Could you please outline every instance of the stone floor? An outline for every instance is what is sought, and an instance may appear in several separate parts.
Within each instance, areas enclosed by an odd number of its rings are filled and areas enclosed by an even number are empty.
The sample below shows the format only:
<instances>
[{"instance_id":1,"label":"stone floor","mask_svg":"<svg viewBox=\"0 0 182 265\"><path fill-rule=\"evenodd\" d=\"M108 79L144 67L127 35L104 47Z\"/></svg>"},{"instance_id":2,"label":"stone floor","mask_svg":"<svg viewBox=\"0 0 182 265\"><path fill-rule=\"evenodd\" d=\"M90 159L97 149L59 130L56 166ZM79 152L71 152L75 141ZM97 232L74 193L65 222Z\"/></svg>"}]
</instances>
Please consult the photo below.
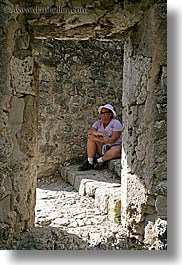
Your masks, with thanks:
<instances>
[{"instance_id":1,"label":"stone floor","mask_svg":"<svg viewBox=\"0 0 182 265\"><path fill-rule=\"evenodd\" d=\"M78 173L74 166L71 166L62 170L66 173L63 180L59 170L55 175L44 178L38 179L37 190L35 224L35 228L29 231L23 233L20 240L14 244L13 248L20 250L133 250L131 249L138 250L144 249L144 246L138 242L134 241L130 238L127 238L126 233L119 222L114 222L110 219L107 211L105 212L98 204L95 199L97 191L107 189L113 189L112 193L114 197L114 189L118 189L120 184L114 172L113 178L111 170L113 167L107 172L108 168L98 172L99 171ZM91 186L93 192L93 187L96 187L95 192L90 193L90 187L87 192L87 188ZM81 191L78 186L78 182L82 186ZM91 185L86 186L87 183L91 183ZM68 182L75 182L72 185ZM80 181L75 181L77 177ZM68 177L69 181L64 180ZM100 178L100 184L97 183ZM108 183L102 183L104 182L108 181Z\"/></svg>"},{"instance_id":2,"label":"stone floor","mask_svg":"<svg viewBox=\"0 0 182 265\"><path fill-rule=\"evenodd\" d=\"M54 176L42 179L38 181L36 211L36 221L35 219L36 228L40 227L44 227L61 230L65 234L65 238L62 243L62 247L66 249L117 249L126 249L125 233L120 224L116 224L108 220L108 217L99 211L99 209L95 207L95 203L94 198L87 196L82 196L69 184L62 179L59 174ZM63 243L65 239L67 245ZM77 237L78 242L75 242Z\"/></svg>"}]
</instances>

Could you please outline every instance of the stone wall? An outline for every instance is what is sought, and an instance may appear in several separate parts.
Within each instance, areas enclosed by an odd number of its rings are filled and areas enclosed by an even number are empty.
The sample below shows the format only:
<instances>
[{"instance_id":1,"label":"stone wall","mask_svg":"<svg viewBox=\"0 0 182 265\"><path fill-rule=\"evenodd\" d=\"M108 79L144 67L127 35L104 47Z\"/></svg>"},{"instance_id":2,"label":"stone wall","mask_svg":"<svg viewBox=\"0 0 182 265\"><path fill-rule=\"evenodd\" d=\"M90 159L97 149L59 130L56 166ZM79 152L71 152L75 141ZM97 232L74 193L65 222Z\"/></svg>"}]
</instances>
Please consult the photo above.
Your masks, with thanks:
<instances>
[{"instance_id":1,"label":"stone wall","mask_svg":"<svg viewBox=\"0 0 182 265\"><path fill-rule=\"evenodd\" d=\"M0 99L1 103L0 112L0 173L0 243L11 241L13 237L19 236L22 231L33 226L34 222L35 195L36 181L36 165L35 161L37 137L37 108L36 91L33 84L34 80L33 75L33 57L31 56L30 37L23 24L23 16L18 16L14 14L1 14L0 19L0 55L1 59L0 72Z\"/></svg>"},{"instance_id":2,"label":"stone wall","mask_svg":"<svg viewBox=\"0 0 182 265\"><path fill-rule=\"evenodd\" d=\"M118 115L118 119L121 119L122 72L123 66L123 44L119 42L102 42L94 40L77 41L71 40L66 41L62 40L44 39L46 40L34 39L35 64L38 74L37 78L39 91L38 138L39 153L38 172L38 177L52 174L60 164L81 160L85 157L87 132L95 120L99 119L98 110L98 106L108 103L113 104Z\"/></svg>"},{"instance_id":3,"label":"stone wall","mask_svg":"<svg viewBox=\"0 0 182 265\"><path fill-rule=\"evenodd\" d=\"M162 237L166 233L167 203L166 193L167 191L167 169L166 165L167 157L166 151L167 141L167 122L167 81L166 28L166 5L154 5L146 14L141 24L135 27L125 44L124 61L123 106L123 140L122 163L122 187L123 217L123 224L127 226L132 235L152 245L155 241L155 248L161 248L161 242L156 243L157 238L155 224L156 222L161 225L161 222L165 224ZM159 220L164 219L164 221Z\"/></svg>"}]
</instances>

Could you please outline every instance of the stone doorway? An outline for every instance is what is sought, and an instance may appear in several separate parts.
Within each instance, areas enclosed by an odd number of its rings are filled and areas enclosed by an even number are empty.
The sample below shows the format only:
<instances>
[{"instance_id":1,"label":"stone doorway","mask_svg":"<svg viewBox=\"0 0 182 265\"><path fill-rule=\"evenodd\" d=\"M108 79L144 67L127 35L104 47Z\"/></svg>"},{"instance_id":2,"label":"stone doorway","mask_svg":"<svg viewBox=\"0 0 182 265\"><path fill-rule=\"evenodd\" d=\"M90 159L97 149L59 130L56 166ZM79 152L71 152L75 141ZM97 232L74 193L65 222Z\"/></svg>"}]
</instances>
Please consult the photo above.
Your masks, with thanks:
<instances>
[{"instance_id":1,"label":"stone doorway","mask_svg":"<svg viewBox=\"0 0 182 265\"><path fill-rule=\"evenodd\" d=\"M125 236L119 225L121 202L120 195L120 158L117 162L118 166L118 175L107 170L100 172L88 172L79 176L77 170L77 166L71 166L76 163L80 163L85 159L86 131L98 117L97 108L107 102L113 104L118 115L117 118L121 120L121 116L123 72L123 43L118 41L117 42L93 40L68 40L46 39L34 39L34 62L39 97L38 102L38 147L39 155L37 160L38 172L38 181L36 207L36 220L35 224L37 228L44 227L46 230L46 226L63 229L67 234L72 233L67 239L70 243L72 238L77 236L81 239L85 238L85 242L65 245L65 238L62 243L63 248L82 248L82 244L85 248L125 249ZM80 190L86 188L86 182L92 183L93 187L91 192ZM120 232L121 239L117 242L115 235L111 240L109 234L113 233L114 230L118 237ZM110 207L106 207L110 197L112 192L116 193L112 201ZM107 202L101 198L107 194L102 192L107 188L108 198ZM67 174L72 174L72 178L67 179ZM115 165L109 165L110 168L114 169ZM100 230L105 231L103 235ZM110 240L116 243L109 243ZM76 187L73 182L77 182ZM70 167L64 167L70 164ZM93 239L96 234L97 238ZM109 218L106 216L110 214Z\"/></svg>"},{"instance_id":2,"label":"stone doorway","mask_svg":"<svg viewBox=\"0 0 182 265\"><path fill-rule=\"evenodd\" d=\"M79 40L34 39L34 62L38 91L38 164L38 177L50 175L55 172L60 165L76 162L79 162L85 158L86 132L98 117L98 106L108 103L113 104L117 113L117 117L121 122L121 116L123 72L123 42L105 42L97 40Z\"/></svg>"}]
</instances>

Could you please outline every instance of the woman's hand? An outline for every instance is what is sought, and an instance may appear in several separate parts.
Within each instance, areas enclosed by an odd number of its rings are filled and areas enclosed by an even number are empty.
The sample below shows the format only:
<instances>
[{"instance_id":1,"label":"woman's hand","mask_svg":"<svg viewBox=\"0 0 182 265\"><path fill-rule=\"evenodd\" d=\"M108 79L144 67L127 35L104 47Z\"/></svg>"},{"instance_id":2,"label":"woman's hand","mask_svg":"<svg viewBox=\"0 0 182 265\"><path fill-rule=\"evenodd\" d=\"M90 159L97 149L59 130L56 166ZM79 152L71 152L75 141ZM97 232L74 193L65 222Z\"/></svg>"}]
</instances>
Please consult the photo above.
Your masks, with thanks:
<instances>
[{"instance_id":1,"label":"woman's hand","mask_svg":"<svg viewBox=\"0 0 182 265\"><path fill-rule=\"evenodd\" d=\"M97 137L101 137L105 139L107 138L108 139L109 138L108 133L109 132L103 131L105 132L91 131L93 132L88 132L88 138L91 139L97 139Z\"/></svg>"},{"instance_id":2,"label":"woman's hand","mask_svg":"<svg viewBox=\"0 0 182 265\"><path fill-rule=\"evenodd\" d=\"M94 140L97 140L97 136L96 136L93 134L88 134L88 139L96 141Z\"/></svg>"},{"instance_id":3,"label":"woman's hand","mask_svg":"<svg viewBox=\"0 0 182 265\"><path fill-rule=\"evenodd\" d=\"M94 131L89 131L88 134L88 136L92 135L97 136L102 136L102 132Z\"/></svg>"},{"instance_id":4,"label":"woman's hand","mask_svg":"<svg viewBox=\"0 0 182 265\"><path fill-rule=\"evenodd\" d=\"M103 138L107 138L108 137L108 133L109 132L106 131L102 132L102 134Z\"/></svg>"}]
</instances>

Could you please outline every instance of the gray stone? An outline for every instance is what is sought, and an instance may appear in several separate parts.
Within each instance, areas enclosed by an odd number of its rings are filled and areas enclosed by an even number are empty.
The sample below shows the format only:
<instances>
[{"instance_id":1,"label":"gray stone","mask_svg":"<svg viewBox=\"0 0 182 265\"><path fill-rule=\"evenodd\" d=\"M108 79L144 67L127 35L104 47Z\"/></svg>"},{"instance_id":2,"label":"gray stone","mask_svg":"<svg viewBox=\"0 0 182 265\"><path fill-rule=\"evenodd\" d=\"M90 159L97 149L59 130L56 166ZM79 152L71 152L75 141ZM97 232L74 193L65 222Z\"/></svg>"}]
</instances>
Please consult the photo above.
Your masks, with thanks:
<instances>
[{"instance_id":1,"label":"gray stone","mask_svg":"<svg viewBox=\"0 0 182 265\"><path fill-rule=\"evenodd\" d=\"M156 209L159 217L166 217L167 215L167 207L166 196L159 195L158 197L157 195L156 202Z\"/></svg>"},{"instance_id":2,"label":"gray stone","mask_svg":"<svg viewBox=\"0 0 182 265\"><path fill-rule=\"evenodd\" d=\"M34 87L32 86L33 80L33 58L29 56L30 57L27 57L23 60L16 58L17 57L12 57L10 64L11 69L12 81L12 85L15 91L18 92L26 94L30 94L35 95Z\"/></svg>"}]
</instances>

